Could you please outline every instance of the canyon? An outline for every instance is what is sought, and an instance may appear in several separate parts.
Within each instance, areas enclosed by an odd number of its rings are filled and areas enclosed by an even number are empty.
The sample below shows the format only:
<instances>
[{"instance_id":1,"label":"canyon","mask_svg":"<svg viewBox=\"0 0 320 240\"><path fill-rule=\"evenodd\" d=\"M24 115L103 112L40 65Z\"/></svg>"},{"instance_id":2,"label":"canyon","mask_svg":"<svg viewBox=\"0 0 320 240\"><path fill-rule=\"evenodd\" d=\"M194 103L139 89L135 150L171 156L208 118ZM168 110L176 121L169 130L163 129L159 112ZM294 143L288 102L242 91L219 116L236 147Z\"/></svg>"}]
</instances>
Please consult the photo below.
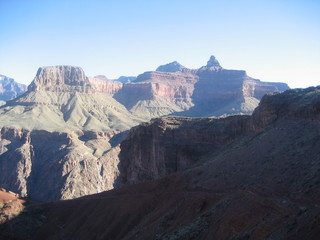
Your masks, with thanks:
<instances>
[{"instance_id":1,"label":"canyon","mask_svg":"<svg viewBox=\"0 0 320 240\"><path fill-rule=\"evenodd\" d=\"M259 105L251 116L230 116L226 118L193 118L173 116L155 119L148 123L142 123L129 131L128 136L120 145L120 188L72 200L30 205L18 216L0 226L2 239L56 239L62 237L68 239L230 239L272 239L279 240L318 239L319 233L320 209L318 204L320 179L319 175L320 165L319 153L320 145L320 87L312 87L305 89L294 89L279 93L265 95ZM29 228L24 228L29 222L36 223Z\"/></svg>"},{"instance_id":2,"label":"canyon","mask_svg":"<svg viewBox=\"0 0 320 240\"><path fill-rule=\"evenodd\" d=\"M8 101L0 110L0 186L37 201L50 201L75 198L112 189L122 184L120 174L119 144L126 136L130 128L156 117L168 115L179 115L201 117L251 113L263 94L288 89L285 83L268 83L248 77L244 71L229 70L223 69L213 55L205 66L198 69L189 69L175 62L160 66L156 71L146 72L135 78L124 78L123 82L111 80L102 75L88 78L80 67L70 66L56 66L39 68L35 77L25 93L17 98ZM156 170L160 171L154 177L163 175L172 171ZM184 169L183 162L176 169Z\"/></svg>"}]
</instances>

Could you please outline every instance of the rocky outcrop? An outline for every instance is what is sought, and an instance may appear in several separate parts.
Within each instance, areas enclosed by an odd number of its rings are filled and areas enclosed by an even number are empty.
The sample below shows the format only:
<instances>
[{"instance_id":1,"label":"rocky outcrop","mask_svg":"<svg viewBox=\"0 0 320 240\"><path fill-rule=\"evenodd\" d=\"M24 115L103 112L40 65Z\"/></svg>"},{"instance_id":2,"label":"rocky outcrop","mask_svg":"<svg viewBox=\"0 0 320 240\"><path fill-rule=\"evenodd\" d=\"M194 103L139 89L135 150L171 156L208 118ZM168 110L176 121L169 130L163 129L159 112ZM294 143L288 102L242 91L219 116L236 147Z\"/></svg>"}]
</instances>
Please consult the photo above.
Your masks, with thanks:
<instances>
[{"instance_id":1,"label":"rocky outcrop","mask_svg":"<svg viewBox=\"0 0 320 240\"><path fill-rule=\"evenodd\" d=\"M7 77L3 75L0 75L0 100L5 102L15 98L23 94L27 89L26 85L15 82L14 79Z\"/></svg>"},{"instance_id":2,"label":"rocky outcrop","mask_svg":"<svg viewBox=\"0 0 320 240\"><path fill-rule=\"evenodd\" d=\"M22 200L20 200L18 195L10 191L8 193L3 187L0 191L0 225L5 223L9 221L15 217L20 214L20 213L24 208L23 203L25 202Z\"/></svg>"},{"instance_id":3,"label":"rocky outcrop","mask_svg":"<svg viewBox=\"0 0 320 240\"><path fill-rule=\"evenodd\" d=\"M61 199L68 199L103 191L113 188L119 173L117 166L119 162L118 155L119 151L119 147L112 147L117 146L118 141L112 143L112 139L118 134L115 132L50 132L42 130L34 130L32 131L7 128L2 128L0 139L1 148L0 159L0 185L5 188L17 192L23 197L27 196L40 201L51 201Z\"/></svg>"},{"instance_id":4,"label":"rocky outcrop","mask_svg":"<svg viewBox=\"0 0 320 240\"><path fill-rule=\"evenodd\" d=\"M257 108L254 112L252 117L254 121L255 125L264 127L274 122L279 119L286 117L293 118L298 118L316 120L320 120L320 87L311 87L306 89L296 89L288 90L280 94L268 94L263 97L261 102Z\"/></svg>"},{"instance_id":5,"label":"rocky outcrop","mask_svg":"<svg viewBox=\"0 0 320 240\"><path fill-rule=\"evenodd\" d=\"M104 75L99 75L93 78L87 77L81 67L67 66L54 66L50 67L43 67L39 69L35 78L32 83L28 87L28 92L37 91L66 92L73 92L75 91L85 93L102 93L113 94L117 92L122 86L122 84L108 79Z\"/></svg>"},{"instance_id":6,"label":"rocky outcrop","mask_svg":"<svg viewBox=\"0 0 320 240\"><path fill-rule=\"evenodd\" d=\"M46 90L47 91L51 90L52 91L57 91L61 88L68 86L82 87L84 89L89 86L89 82L84 72L80 67L68 66L54 66L52 67L45 67L39 68L35 78L32 83L28 87L28 91Z\"/></svg>"},{"instance_id":7,"label":"rocky outcrop","mask_svg":"<svg viewBox=\"0 0 320 240\"><path fill-rule=\"evenodd\" d=\"M221 70L223 69L220 64L218 60L214 57L216 56L211 56L207 63L207 65L200 68L199 70L202 71L214 71Z\"/></svg>"}]
</instances>

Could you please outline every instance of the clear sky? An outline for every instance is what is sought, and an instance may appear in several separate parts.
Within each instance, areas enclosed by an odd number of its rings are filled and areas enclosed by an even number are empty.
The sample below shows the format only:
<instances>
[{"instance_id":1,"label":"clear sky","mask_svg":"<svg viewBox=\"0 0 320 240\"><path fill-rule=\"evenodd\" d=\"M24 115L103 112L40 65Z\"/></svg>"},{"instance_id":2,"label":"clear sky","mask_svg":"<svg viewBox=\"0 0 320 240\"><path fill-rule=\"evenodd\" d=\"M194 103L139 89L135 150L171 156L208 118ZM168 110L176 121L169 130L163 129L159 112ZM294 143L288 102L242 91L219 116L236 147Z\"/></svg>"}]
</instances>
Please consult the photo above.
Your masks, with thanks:
<instances>
[{"instance_id":1,"label":"clear sky","mask_svg":"<svg viewBox=\"0 0 320 240\"><path fill-rule=\"evenodd\" d=\"M234 0L222 1L210 0L143 0L49 0L0 0L0 74L15 78L16 81L29 84L35 76L38 66L71 65L81 66L88 76L105 75L110 79L117 78L122 75L134 76L146 71L155 70L158 66L175 60L190 68L197 68L205 65L211 54L215 55L224 68L246 70L249 76L266 81L280 81L288 83L290 87L306 87L320 84L320 0Z\"/></svg>"}]
</instances>

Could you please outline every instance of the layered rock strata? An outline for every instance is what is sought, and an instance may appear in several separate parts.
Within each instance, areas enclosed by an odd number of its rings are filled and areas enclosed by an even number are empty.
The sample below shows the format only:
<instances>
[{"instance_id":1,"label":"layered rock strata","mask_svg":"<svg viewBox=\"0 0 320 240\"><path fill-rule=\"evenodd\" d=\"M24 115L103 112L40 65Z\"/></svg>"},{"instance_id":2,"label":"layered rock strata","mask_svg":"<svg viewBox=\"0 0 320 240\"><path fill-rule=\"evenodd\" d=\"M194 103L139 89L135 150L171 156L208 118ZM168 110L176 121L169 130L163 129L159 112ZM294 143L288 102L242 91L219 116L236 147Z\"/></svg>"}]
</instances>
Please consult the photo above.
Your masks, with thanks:
<instances>
[{"instance_id":1,"label":"layered rock strata","mask_svg":"<svg viewBox=\"0 0 320 240\"><path fill-rule=\"evenodd\" d=\"M263 83L247 76L244 71L224 70L215 58L211 57L207 65L197 70L188 69L176 62L159 67L157 71L147 72L126 83L109 80L105 76L87 77L81 68L69 66L40 67L35 78L28 88L27 92L18 98L8 101L6 105L0 108L1 145L0 164L0 185L13 190L24 196L28 196L42 201L73 198L110 189L118 184L118 154L119 150L117 146L125 136L128 129L155 116L161 116L172 114L199 116L230 114L230 108L234 108L234 102L244 107L233 112L249 113L259 100L256 97L264 93L278 89L279 85ZM187 134L193 135L203 146L190 145L182 146L178 152L167 154L170 149L153 143L146 143L153 152L141 148L141 153L148 154L151 162L141 162L146 168L153 167L153 173L139 173L136 167L126 163L128 168L128 174L138 174L128 178L130 183L145 178L149 179L186 168L198 161L198 157L209 148L220 146L210 143L214 139L198 135L193 130ZM225 132L220 134L219 126L235 128L236 133L245 131L245 126L238 129L237 120L227 119L221 121L216 126L206 130L215 136L224 136ZM175 129L169 133L176 135L174 149L179 141L185 141L186 132ZM156 133L171 144L170 137L165 132L173 126L170 122ZM225 140L227 142L233 141L236 137L231 132ZM199 126L205 126L208 120L198 120ZM150 166L153 158L158 158L156 165ZM170 161L175 153L178 160ZM184 124L193 124L188 120L183 120ZM139 163L135 158L133 163ZM157 125L157 121L150 124ZM216 142L221 140L217 137Z\"/></svg>"},{"instance_id":2,"label":"layered rock strata","mask_svg":"<svg viewBox=\"0 0 320 240\"><path fill-rule=\"evenodd\" d=\"M122 83L111 81L102 76L87 78L81 68L69 66L57 66L40 68L33 82L29 85L27 93L20 97L10 101L0 109L0 124L1 128L0 139L1 148L0 155L0 186L14 191L25 197L29 197L41 201L49 201L74 198L114 188L118 174L118 155L119 149L118 145L129 128L141 122L140 118L135 117L122 105L112 98L113 94L122 87Z\"/></svg>"},{"instance_id":3,"label":"layered rock strata","mask_svg":"<svg viewBox=\"0 0 320 240\"><path fill-rule=\"evenodd\" d=\"M156 71L146 72L140 75L132 82L124 84L123 88L114 97L129 110L136 115L144 115L148 117L156 117L169 114L194 117L202 117L241 114L251 114L264 94L274 92L281 92L289 88L285 83L270 83L261 81L247 76L246 72L241 70L228 70L223 68L215 57L211 56L206 66L196 69L190 69L183 67L179 62L174 62L158 67Z\"/></svg>"}]
</instances>

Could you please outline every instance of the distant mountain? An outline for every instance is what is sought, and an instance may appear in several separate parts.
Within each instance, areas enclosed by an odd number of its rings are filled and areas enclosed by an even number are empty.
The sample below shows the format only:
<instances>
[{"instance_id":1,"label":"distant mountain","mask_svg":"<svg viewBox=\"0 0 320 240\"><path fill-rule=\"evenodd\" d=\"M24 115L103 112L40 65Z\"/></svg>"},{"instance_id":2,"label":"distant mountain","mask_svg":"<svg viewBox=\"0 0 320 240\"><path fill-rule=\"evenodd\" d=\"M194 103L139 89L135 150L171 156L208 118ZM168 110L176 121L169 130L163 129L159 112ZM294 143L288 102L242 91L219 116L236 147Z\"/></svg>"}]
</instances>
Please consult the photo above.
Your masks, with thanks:
<instances>
[{"instance_id":1,"label":"distant mountain","mask_svg":"<svg viewBox=\"0 0 320 240\"><path fill-rule=\"evenodd\" d=\"M262 96L267 93L274 92L281 92L289 88L287 84L281 83L264 82L247 76L246 72L242 70L229 70L222 68L215 57L211 56L206 66L196 69L187 69L177 62L174 62L158 67L156 71L146 72L138 76L134 82L126 83L115 95L115 99L124 105L130 111L137 116L149 118L172 114L176 115L196 117L202 117L241 114L250 114L257 106Z\"/></svg>"},{"instance_id":2,"label":"distant mountain","mask_svg":"<svg viewBox=\"0 0 320 240\"><path fill-rule=\"evenodd\" d=\"M152 118L172 114L198 117L242 113L251 113L263 94L287 89L287 84L261 82L247 76L245 71L229 70L223 69L215 58L211 57L207 65L199 69L188 69L175 62L161 67L157 71L145 72L131 82L126 83L110 80L106 76L87 77L81 67L67 66L56 66L40 68L25 94L8 102L0 108L0 186L18 193L22 196L28 196L41 201L49 201L74 198L107 190L119 185L119 144L126 136L128 130L142 122L148 121Z\"/></svg>"},{"instance_id":3,"label":"distant mountain","mask_svg":"<svg viewBox=\"0 0 320 240\"><path fill-rule=\"evenodd\" d=\"M112 98L113 94L120 90L123 84L105 78L101 76L94 78L88 78L80 67L66 66L49 67L39 68L36 76L32 83L28 86L28 91L22 96L16 99L9 101L6 106L0 109L0 125L33 130L37 129L40 130L61 131L68 130L86 130L105 131L112 130L121 131L127 129L141 121L139 118L135 117L122 105Z\"/></svg>"},{"instance_id":4,"label":"distant mountain","mask_svg":"<svg viewBox=\"0 0 320 240\"><path fill-rule=\"evenodd\" d=\"M159 66L156 70L156 71L163 72L180 72L184 70L185 68L186 70L186 68L176 61L173 62L168 64L167 64Z\"/></svg>"},{"instance_id":5,"label":"distant mountain","mask_svg":"<svg viewBox=\"0 0 320 240\"><path fill-rule=\"evenodd\" d=\"M27 90L27 86L26 85L15 82L14 79L8 77L3 75L0 75L0 101L3 101L4 104L6 100L7 101L13 99L23 94Z\"/></svg>"}]
</instances>

